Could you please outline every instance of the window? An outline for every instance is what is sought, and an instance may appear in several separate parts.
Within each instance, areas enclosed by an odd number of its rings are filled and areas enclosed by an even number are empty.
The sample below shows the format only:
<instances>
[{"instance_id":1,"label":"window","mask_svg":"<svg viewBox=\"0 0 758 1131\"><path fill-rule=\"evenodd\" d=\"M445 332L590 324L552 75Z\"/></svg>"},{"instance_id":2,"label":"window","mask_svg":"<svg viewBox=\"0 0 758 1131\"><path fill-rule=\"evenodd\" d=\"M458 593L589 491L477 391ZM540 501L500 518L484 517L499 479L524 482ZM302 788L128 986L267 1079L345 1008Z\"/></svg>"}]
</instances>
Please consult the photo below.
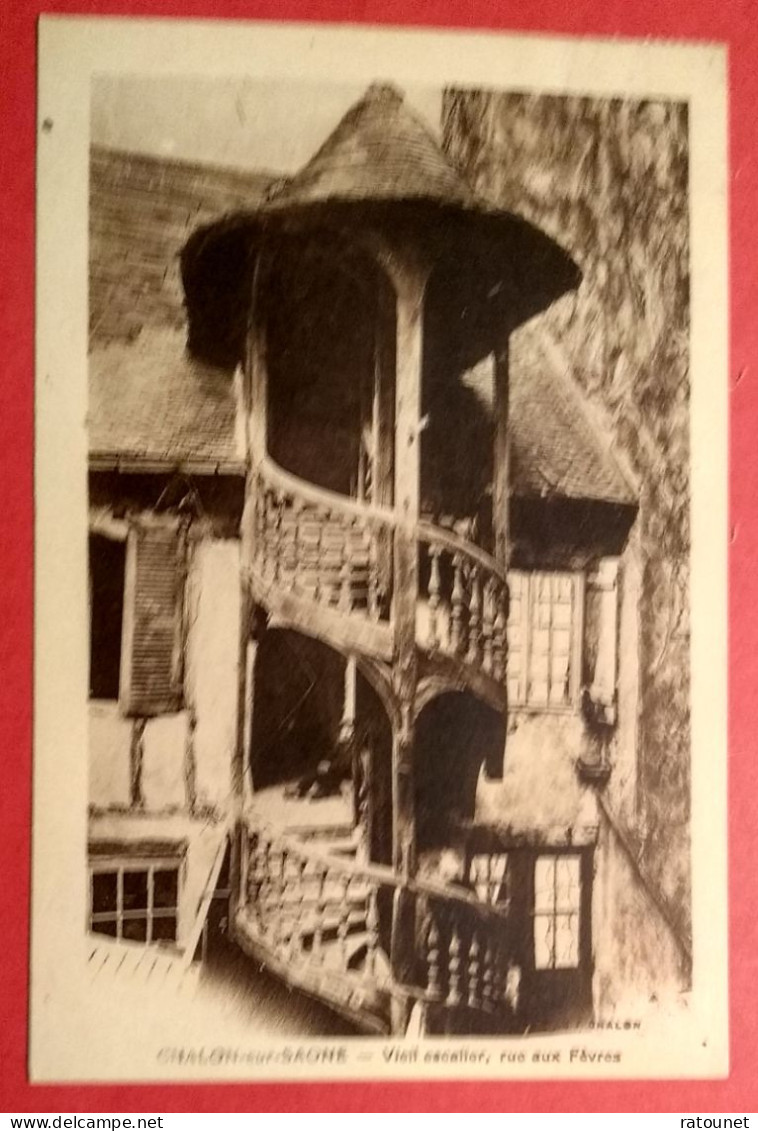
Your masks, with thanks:
<instances>
[{"instance_id":1,"label":"window","mask_svg":"<svg viewBox=\"0 0 758 1131\"><path fill-rule=\"evenodd\" d=\"M89 930L117 939L146 943L159 942L172 942L176 940L179 897L180 861L175 857L150 859L104 859L91 862Z\"/></svg>"},{"instance_id":2,"label":"window","mask_svg":"<svg viewBox=\"0 0 758 1131\"><path fill-rule=\"evenodd\" d=\"M580 856L576 854L539 855L535 860L534 881L534 967L539 970L576 968L579 964L580 917L581 897Z\"/></svg>"},{"instance_id":3,"label":"window","mask_svg":"<svg viewBox=\"0 0 758 1131\"><path fill-rule=\"evenodd\" d=\"M533 571L529 572L511 571L508 576L510 597L508 625L508 692L510 706L537 709L570 709L578 706L581 680L583 603L584 588L582 575L578 573Z\"/></svg>"},{"instance_id":4,"label":"window","mask_svg":"<svg viewBox=\"0 0 758 1131\"><path fill-rule=\"evenodd\" d=\"M91 624L90 643L90 698L118 700L125 715L147 717L180 710L182 697L184 576L186 565L186 530L175 518L166 515L150 516L124 523L120 538L112 522L105 532L94 530L89 539Z\"/></svg>"},{"instance_id":5,"label":"window","mask_svg":"<svg viewBox=\"0 0 758 1131\"><path fill-rule=\"evenodd\" d=\"M119 696L123 622L126 543L97 534L91 534L89 542L90 601L91 605L90 646L90 696L95 699L117 700Z\"/></svg>"}]
</instances>

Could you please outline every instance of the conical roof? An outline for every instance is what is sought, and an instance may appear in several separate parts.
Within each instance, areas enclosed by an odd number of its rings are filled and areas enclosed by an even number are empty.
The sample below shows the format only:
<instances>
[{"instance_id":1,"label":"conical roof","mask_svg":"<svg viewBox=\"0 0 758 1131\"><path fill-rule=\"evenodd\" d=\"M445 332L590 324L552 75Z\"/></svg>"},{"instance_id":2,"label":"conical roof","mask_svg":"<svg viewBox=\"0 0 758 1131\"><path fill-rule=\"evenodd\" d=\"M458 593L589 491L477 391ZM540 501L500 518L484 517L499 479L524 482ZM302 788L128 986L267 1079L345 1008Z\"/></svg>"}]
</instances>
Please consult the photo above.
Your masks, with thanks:
<instances>
[{"instance_id":1,"label":"conical roof","mask_svg":"<svg viewBox=\"0 0 758 1131\"><path fill-rule=\"evenodd\" d=\"M381 229L386 238L403 246L414 241L424 246L433 262L445 262L451 287L460 293L459 308L469 307L475 294L488 296L477 304L485 321L506 321L513 329L580 284L581 272L564 248L522 217L480 197L444 153L428 126L407 106L401 92L389 84L374 84L348 111L311 159L291 178L273 183L264 201L251 210L227 214L214 223L198 228L186 243L180 260L190 327L190 348L213 360L215 338L222 342L225 361L235 352L225 347L245 334L236 310L247 305L252 268L262 241L290 231L327 231L333 224L343 232L364 227ZM482 354L472 325L471 364Z\"/></svg>"},{"instance_id":2,"label":"conical roof","mask_svg":"<svg viewBox=\"0 0 758 1131\"><path fill-rule=\"evenodd\" d=\"M392 85L376 83L348 111L331 134L307 164L272 197L269 204L271 210L324 202L433 200L442 203L470 207L475 204L474 194L459 172L447 159L427 126L406 105L402 92Z\"/></svg>"}]
</instances>

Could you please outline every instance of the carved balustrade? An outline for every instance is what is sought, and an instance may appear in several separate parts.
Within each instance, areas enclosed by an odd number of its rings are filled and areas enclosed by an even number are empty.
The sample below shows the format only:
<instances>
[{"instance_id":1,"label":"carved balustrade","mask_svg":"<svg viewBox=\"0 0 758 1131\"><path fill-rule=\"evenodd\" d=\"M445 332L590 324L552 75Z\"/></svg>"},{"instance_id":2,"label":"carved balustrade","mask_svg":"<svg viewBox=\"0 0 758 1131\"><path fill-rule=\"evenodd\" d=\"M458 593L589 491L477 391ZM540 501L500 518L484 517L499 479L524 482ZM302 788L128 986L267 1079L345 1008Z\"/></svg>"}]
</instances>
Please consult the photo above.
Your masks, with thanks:
<instances>
[{"instance_id":1,"label":"carved balustrade","mask_svg":"<svg viewBox=\"0 0 758 1131\"><path fill-rule=\"evenodd\" d=\"M392 590L393 511L354 500L303 481L266 460L258 469L255 487L252 572L263 593L292 594L345 617L358 616L376 623L389 621Z\"/></svg>"},{"instance_id":2,"label":"carved balustrade","mask_svg":"<svg viewBox=\"0 0 758 1131\"><path fill-rule=\"evenodd\" d=\"M420 589L417 622L418 644L429 654L442 653L476 669L500 683L504 681L507 650L506 632L507 628L508 590L506 577L492 557L464 538L423 521L419 526L420 568Z\"/></svg>"},{"instance_id":3,"label":"carved balustrade","mask_svg":"<svg viewBox=\"0 0 758 1131\"><path fill-rule=\"evenodd\" d=\"M389 1024L393 997L421 1007L427 1032L501 1032L511 1028L517 1004L513 991L515 969L507 918L502 911L482 903L467 890L415 879L403 879L389 868L317 851L307 842L263 829L242 827L241 836L241 891L235 930L284 978L335 1004L349 1005ZM413 977L401 983L394 978L389 929L393 902L400 888L413 901L415 923Z\"/></svg>"},{"instance_id":4,"label":"carved balustrade","mask_svg":"<svg viewBox=\"0 0 758 1131\"><path fill-rule=\"evenodd\" d=\"M395 539L400 537L394 511L316 487L286 472L267 457L255 472L250 541L252 560L246 563L254 599L290 625L321 636L336 645L391 661L396 647L393 605ZM415 531L418 559L416 643L428 658L442 657L453 663L457 680L469 678L475 689L500 706L506 675L508 589L505 575L491 556L462 536L422 520Z\"/></svg>"}]
</instances>

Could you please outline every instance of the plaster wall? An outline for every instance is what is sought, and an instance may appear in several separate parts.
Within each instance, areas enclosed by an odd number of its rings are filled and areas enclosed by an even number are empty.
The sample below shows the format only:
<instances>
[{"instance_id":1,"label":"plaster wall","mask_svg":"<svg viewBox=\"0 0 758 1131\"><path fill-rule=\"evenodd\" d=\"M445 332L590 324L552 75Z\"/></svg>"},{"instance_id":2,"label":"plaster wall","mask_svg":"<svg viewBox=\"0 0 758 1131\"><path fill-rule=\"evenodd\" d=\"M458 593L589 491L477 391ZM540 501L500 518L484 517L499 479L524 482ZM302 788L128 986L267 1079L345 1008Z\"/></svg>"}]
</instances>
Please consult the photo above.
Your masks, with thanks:
<instances>
[{"instance_id":1,"label":"plaster wall","mask_svg":"<svg viewBox=\"0 0 758 1131\"><path fill-rule=\"evenodd\" d=\"M178 713L146 719L139 743L141 750L139 780L143 811L148 813L193 812L223 813L231 800L231 764L236 740L240 598L239 543L237 539L216 539L203 535L193 543L188 572L186 599L185 708ZM89 707L90 807L95 811L128 810L132 803L133 752L136 720L123 717L117 702L91 701Z\"/></svg>"},{"instance_id":2,"label":"plaster wall","mask_svg":"<svg viewBox=\"0 0 758 1131\"><path fill-rule=\"evenodd\" d=\"M475 812L475 822L492 825L524 842L552 845L593 842L597 817L592 791L581 784L577 776L574 763L587 744L585 725L579 714L532 714L514 711L509 719L502 781L488 780L482 773L478 783Z\"/></svg>"},{"instance_id":3,"label":"plaster wall","mask_svg":"<svg viewBox=\"0 0 758 1131\"><path fill-rule=\"evenodd\" d=\"M126 807L130 804L130 751L132 732L132 721L122 716L117 703L109 701L89 701L89 795L90 805L95 808Z\"/></svg>"},{"instance_id":4,"label":"plaster wall","mask_svg":"<svg viewBox=\"0 0 758 1131\"><path fill-rule=\"evenodd\" d=\"M225 811L232 802L231 772L235 750L237 729L238 676L241 605L240 568L240 544L238 539L204 539L194 543L188 599L188 631L186 688L187 704L193 718L192 749L195 802L199 810Z\"/></svg>"}]
</instances>

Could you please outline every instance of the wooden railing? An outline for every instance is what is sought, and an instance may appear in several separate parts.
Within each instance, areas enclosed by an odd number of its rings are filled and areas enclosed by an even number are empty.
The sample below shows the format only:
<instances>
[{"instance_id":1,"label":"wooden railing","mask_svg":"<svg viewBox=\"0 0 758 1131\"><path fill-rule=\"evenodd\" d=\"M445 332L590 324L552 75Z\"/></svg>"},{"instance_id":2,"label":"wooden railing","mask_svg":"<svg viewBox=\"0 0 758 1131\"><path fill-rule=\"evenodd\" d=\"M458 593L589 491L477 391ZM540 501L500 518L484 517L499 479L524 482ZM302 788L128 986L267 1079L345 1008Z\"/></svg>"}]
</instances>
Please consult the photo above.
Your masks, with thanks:
<instances>
[{"instance_id":1,"label":"wooden railing","mask_svg":"<svg viewBox=\"0 0 758 1131\"><path fill-rule=\"evenodd\" d=\"M283 470L267 458L258 468L255 489L253 572L262 585L305 598L317 605L347 615L358 615L374 622L386 622L390 619L392 587L393 512L314 486Z\"/></svg>"},{"instance_id":2,"label":"wooden railing","mask_svg":"<svg viewBox=\"0 0 758 1131\"><path fill-rule=\"evenodd\" d=\"M407 1016L414 1006L422 1011L427 1032L501 1032L513 1027L514 1011L512 954L506 915L463 890L422 880L403 879L391 869L313 850L311 844L267 830L242 826L239 910L235 920L237 935L288 982L308 990L334 1006L353 1012L378 1030L391 1031L393 1016ZM394 910L401 897L405 905L404 923L412 936L404 940L403 977L396 975L397 924L393 925Z\"/></svg>"},{"instance_id":3,"label":"wooden railing","mask_svg":"<svg viewBox=\"0 0 758 1131\"><path fill-rule=\"evenodd\" d=\"M418 528L420 552L420 600L417 619L417 637L420 647L431 654L441 652L483 672L499 683L505 681L508 590L506 577L494 559L467 539L423 521Z\"/></svg>"}]
</instances>

